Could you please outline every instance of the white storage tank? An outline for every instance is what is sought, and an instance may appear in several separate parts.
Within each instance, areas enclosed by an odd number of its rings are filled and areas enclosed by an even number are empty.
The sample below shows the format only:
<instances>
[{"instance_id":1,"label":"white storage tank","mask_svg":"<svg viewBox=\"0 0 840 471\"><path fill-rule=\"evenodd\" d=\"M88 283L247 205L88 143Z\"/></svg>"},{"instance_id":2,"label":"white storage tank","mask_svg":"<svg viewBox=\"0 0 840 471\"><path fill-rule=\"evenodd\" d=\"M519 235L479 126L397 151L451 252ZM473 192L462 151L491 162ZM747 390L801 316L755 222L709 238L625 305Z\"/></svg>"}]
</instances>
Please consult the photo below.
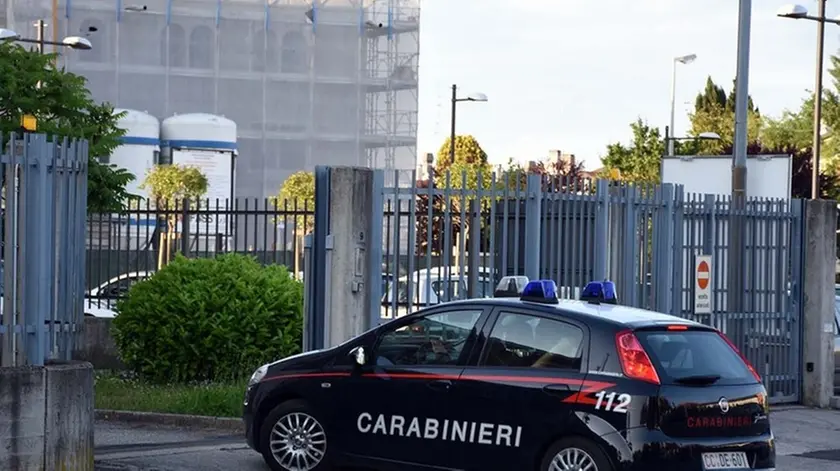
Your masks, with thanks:
<instances>
[{"instance_id":1,"label":"white storage tank","mask_svg":"<svg viewBox=\"0 0 840 471\"><path fill-rule=\"evenodd\" d=\"M237 152L237 125L233 121L223 117L210 114L196 113L172 116L164 120L161 126L161 145L162 161L174 164L196 167L208 178L208 189L204 197L210 206L210 213L203 217L201 223L196 223L190 233L194 234L219 235L231 235L231 228L226 216L220 212L215 212L217 208L223 212L226 204L233 205L235 174L235 156Z\"/></svg>"},{"instance_id":2,"label":"white storage tank","mask_svg":"<svg viewBox=\"0 0 840 471\"><path fill-rule=\"evenodd\" d=\"M179 148L236 151L237 139L237 126L232 120L216 115L201 113L190 113L192 114L175 115L164 120L161 126L160 134L165 148Z\"/></svg>"},{"instance_id":3,"label":"white storage tank","mask_svg":"<svg viewBox=\"0 0 840 471\"><path fill-rule=\"evenodd\" d=\"M135 180L128 183L126 189L128 193L148 197L147 193L139 188L148 172L157 161L160 150L160 122L156 117L141 111L126 109L115 109L115 113L125 112L124 116L118 121L118 126L126 131L121 139L122 145L115 149L110 157L109 162L130 172L135 176Z\"/></svg>"}]
</instances>

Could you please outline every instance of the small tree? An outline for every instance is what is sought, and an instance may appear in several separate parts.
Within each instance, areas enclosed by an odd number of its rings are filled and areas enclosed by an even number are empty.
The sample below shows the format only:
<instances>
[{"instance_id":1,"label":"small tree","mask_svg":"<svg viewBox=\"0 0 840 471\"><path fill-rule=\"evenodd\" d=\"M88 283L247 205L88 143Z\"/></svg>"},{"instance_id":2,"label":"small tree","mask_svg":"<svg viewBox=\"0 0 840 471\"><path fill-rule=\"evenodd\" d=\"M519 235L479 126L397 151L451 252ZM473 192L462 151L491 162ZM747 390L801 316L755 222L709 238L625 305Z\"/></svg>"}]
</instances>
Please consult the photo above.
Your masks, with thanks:
<instances>
[{"instance_id":1,"label":"small tree","mask_svg":"<svg viewBox=\"0 0 840 471\"><path fill-rule=\"evenodd\" d=\"M163 212L166 222L166 232L160 234L160 248L158 256L158 268L161 268L171 259L177 224L181 214L177 209L179 204L200 206L199 199L207 192L208 180L197 168L179 165L156 165L147 175L140 188L148 191L151 199L158 210ZM190 221L182 221L182 225L186 225Z\"/></svg>"},{"instance_id":2,"label":"small tree","mask_svg":"<svg viewBox=\"0 0 840 471\"><path fill-rule=\"evenodd\" d=\"M313 172L299 171L289 176L284 182L278 194L275 198L276 206L286 209L291 209L296 212L305 209L313 208L315 196L315 181ZM295 231L297 235L302 236L311 232L314 228L314 217L298 216L295 219Z\"/></svg>"}]
</instances>

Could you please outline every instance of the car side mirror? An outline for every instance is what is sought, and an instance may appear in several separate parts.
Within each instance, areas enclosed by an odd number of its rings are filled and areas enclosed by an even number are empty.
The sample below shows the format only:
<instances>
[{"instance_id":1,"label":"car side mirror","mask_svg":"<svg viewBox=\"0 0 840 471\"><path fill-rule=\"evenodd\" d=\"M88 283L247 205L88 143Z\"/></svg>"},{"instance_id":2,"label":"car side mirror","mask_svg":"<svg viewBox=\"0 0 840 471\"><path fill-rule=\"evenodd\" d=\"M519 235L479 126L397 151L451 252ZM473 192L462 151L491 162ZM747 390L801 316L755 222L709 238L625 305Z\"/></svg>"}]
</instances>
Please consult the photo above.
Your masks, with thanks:
<instances>
[{"instance_id":1,"label":"car side mirror","mask_svg":"<svg viewBox=\"0 0 840 471\"><path fill-rule=\"evenodd\" d=\"M357 346L350 351L349 354L354 360L357 365L362 366L366 365L366 354L365 350L363 346Z\"/></svg>"}]
</instances>

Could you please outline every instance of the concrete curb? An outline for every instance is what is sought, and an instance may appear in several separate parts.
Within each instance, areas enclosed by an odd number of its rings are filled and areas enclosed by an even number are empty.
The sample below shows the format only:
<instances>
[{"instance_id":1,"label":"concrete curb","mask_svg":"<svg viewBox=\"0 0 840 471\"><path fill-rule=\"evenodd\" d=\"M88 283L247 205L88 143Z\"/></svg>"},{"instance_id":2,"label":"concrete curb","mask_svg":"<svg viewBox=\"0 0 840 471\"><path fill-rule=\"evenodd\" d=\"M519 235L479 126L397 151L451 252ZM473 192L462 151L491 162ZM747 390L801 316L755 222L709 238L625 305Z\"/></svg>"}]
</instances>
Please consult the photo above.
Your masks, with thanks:
<instances>
[{"instance_id":1,"label":"concrete curb","mask_svg":"<svg viewBox=\"0 0 840 471\"><path fill-rule=\"evenodd\" d=\"M232 418L160 413L126 411L106 410L96 409L95 414L95 419L110 422L126 423L146 425L159 425L193 429L202 429L231 432L244 435L245 431L242 419L238 418Z\"/></svg>"}]
</instances>

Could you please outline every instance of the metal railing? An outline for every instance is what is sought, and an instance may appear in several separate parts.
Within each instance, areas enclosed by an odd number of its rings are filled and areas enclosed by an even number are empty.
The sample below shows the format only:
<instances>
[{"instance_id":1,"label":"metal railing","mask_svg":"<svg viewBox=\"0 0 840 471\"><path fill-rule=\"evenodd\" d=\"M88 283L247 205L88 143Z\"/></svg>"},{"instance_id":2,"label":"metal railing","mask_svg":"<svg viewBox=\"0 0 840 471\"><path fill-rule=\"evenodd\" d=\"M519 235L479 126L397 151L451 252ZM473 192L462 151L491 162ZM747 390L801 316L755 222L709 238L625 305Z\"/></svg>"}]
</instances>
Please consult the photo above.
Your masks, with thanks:
<instances>
[{"instance_id":1,"label":"metal railing","mask_svg":"<svg viewBox=\"0 0 840 471\"><path fill-rule=\"evenodd\" d=\"M3 289L0 316L0 366L43 365L46 360L70 360L82 328L84 282L79 274L85 271L83 236L87 197L88 142L49 137L45 135L26 133L22 135L0 136L4 146L0 163L0 181L3 187L2 225L3 247L0 274Z\"/></svg>"},{"instance_id":2,"label":"metal railing","mask_svg":"<svg viewBox=\"0 0 840 471\"><path fill-rule=\"evenodd\" d=\"M197 203L186 200L158 206L147 200L132 202L125 211L119 214L93 214L87 218L86 250L87 261L86 284L91 305L110 309L135 281L151 276L161 263L161 250L169 246L170 256L179 253L188 257L212 257L218 254L234 252L253 256L263 263L285 265L295 278L302 280L303 235L312 229L314 212L312 202L291 200L279 201L272 198L238 198L233 200L205 199ZM169 223L174 225L171 236L165 236Z\"/></svg>"}]
</instances>

